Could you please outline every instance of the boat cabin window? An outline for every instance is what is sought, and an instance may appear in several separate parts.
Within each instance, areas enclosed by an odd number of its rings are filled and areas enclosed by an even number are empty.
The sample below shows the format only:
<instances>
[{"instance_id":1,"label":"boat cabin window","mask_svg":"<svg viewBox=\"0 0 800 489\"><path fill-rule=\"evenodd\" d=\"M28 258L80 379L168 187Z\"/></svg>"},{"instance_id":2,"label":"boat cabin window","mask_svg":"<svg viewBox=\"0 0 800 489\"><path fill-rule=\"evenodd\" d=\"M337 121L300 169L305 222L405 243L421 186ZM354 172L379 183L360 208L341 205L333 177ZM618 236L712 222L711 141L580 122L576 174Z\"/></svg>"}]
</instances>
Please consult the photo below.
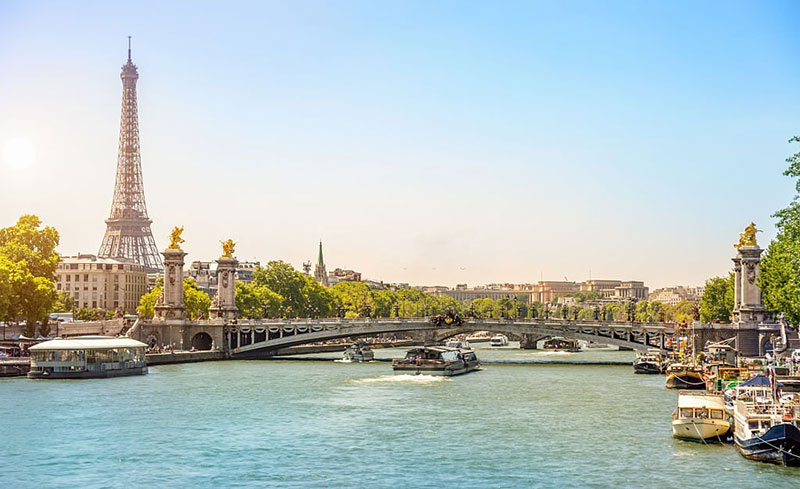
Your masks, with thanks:
<instances>
[{"instance_id":1,"label":"boat cabin window","mask_svg":"<svg viewBox=\"0 0 800 489\"><path fill-rule=\"evenodd\" d=\"M690 408L682 408L680 411L680 417L683 418L689 418L693 417L693 410Z\"/></svg>"},{"instance_id":2,"label":"boat cabin window","mask_svg":"<svg viewBox=\"0 0 800 489\"><path fill-rule=\"evenodd\" d=\"M760 421L750 421L748 424L750 430L752 431L756 431L760 429L759 422Z\"/></svg>"},{"instance_id":3,"label":"boat cabin window","mask_svg":"<svg viewBox=\"0 0 800 489\"><path fill-rule=\"evenodd\" d=\"M700 418L708 418L708 410L706 409L695 409L695 417Z\"/></svg>"},{"instance_id":4,"label":"boat cabin window","mask_svg":"<svg viewBox=\"0 0 800 489\"><path fill-rule=\"evenodd\" d=\"M454 361L458 360L459 352L457 351L446 351L441 354L441 357L445 360L450 361Z\"/></svg>"},{"instance_id":5,"label":"boat cabin window","mask_svg":"<svg viewBox=\"0 0 800 489\"><path fill-rule=\"evenodd\" d=\"M722 410L714 409L715 410L711 410L711 418L714 419L723 419L723 412Z\"/></svg>"}]
</instances>

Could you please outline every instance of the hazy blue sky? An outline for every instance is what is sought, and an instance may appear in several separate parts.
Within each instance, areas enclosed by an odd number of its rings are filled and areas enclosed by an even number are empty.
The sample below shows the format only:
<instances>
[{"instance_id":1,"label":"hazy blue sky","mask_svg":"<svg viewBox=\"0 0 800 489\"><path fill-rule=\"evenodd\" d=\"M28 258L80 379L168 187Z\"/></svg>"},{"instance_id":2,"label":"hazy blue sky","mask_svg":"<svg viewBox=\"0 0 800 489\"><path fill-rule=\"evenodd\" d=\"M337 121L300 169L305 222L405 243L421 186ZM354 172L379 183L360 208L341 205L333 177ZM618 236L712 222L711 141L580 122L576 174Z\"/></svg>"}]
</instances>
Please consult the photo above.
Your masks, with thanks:
<instances>
[{"instance_id":1,"label":"hazy blue sky","mask_svg":"<svg viewBox=\"0 0 800 489\"><path fill-rule=\"evenodd\" d=\"M759 240L765 245L774 235L772 213L792 200L793 183L781 174L792 148L786 141L800 130L799 2L348 2L0 2L0 227L12 224L21 213L34 212L62 232L61 253L97 252L104 230L114 184L121 91L120 68L125 61L127 36L133 35L133 58L139 69L139 107L146 197L157 243L163 249L173 225L184 225L188 260L218 257L220 239L238 240L238 259L283 259L297 265L316 256L317 239L324 239L328 267L356 268L369 278L427 284L530 282L543 279L621 278L646 280L649 285L694 284L728 271L739 231L752 220L765 230Z\"/></svg>"}]
</instances>

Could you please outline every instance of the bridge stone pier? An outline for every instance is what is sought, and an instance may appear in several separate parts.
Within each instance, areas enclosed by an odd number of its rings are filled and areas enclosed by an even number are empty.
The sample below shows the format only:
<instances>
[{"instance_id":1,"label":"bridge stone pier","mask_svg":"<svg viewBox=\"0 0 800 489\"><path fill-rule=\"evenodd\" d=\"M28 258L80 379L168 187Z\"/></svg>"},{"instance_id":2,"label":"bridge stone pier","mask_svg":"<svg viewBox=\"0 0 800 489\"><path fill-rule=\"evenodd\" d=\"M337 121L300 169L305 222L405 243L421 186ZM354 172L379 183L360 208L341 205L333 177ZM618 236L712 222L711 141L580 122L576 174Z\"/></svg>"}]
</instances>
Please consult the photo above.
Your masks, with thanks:
<instances>
[{"instance_id":1,"label":"bridge stone pier","mask_svg":"<svg viewBox=\"0 0 800 489\"><path fill-rule=\"evenodd\" d=\"M533 350L537 349L537 343L542 338L536 337L539 335L527 334L522 334L520 341L520 349L528 349Z\"/></svg>"}]
</instances>

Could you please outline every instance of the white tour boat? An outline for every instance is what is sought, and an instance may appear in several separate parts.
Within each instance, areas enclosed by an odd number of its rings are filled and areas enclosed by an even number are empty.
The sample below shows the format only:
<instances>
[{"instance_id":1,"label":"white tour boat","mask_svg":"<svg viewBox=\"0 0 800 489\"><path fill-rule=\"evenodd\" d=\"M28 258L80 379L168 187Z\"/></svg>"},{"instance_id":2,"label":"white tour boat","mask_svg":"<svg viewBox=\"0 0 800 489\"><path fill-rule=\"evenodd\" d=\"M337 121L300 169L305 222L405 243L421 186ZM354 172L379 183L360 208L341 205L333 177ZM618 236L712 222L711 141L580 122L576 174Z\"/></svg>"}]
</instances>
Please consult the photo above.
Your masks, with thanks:
<instances>
[{"instance_id":1,"label":"white tour boat","mask_svg":"<svg viewBox=\"0 0 800 489\"><path fill-rule=\"evenodd\" d=\"M343 353L342 362L349 363L368 362L374 360L374 352L368 346L355 344L347 347Z\"/></svg>"},{"instance_id":2,"label":"white tour boat","mask_svg":"<svg viewBox=\"0 0 800 489\"><path fill-rule=\"evenodd\" d=\"M490 346L494 347L498 347L507 346L509 343L508 339L505 335L501 334L497 334L491 338L490 342Z\"/></svg>"}]
</instances>

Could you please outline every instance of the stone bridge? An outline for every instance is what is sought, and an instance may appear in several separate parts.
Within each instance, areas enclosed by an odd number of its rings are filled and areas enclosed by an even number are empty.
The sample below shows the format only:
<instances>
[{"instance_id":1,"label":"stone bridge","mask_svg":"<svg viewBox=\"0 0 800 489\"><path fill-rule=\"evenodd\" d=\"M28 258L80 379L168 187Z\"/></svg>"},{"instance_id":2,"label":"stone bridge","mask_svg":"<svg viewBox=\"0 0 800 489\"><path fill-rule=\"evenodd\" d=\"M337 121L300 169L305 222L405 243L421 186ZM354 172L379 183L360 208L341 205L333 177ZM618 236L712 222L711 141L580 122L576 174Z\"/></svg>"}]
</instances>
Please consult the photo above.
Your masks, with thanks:
<instances>
[{"instance_id":1,"label":"stone bridge","mask_svg":"<svg viewBox=\"0 0 800 489\"><path fill-rule=\"evenodd\" d=\"M439 326L427 318L404 318L378 319L363 318L353 319L285 320L243 321L224 326L223 336L225 345L232 357L244 358L268 354L282 348L343 338L414 332L423 332L429 341L440 341L457 334L481 331L488 331L521 337L529 344L548 337L560 336L641 350L649 348L667 349L674 333L672 328L663 324L648 324L613 322L556 320L465 319L461 324L449 326Z\"/></svg>"}]
</instances>

